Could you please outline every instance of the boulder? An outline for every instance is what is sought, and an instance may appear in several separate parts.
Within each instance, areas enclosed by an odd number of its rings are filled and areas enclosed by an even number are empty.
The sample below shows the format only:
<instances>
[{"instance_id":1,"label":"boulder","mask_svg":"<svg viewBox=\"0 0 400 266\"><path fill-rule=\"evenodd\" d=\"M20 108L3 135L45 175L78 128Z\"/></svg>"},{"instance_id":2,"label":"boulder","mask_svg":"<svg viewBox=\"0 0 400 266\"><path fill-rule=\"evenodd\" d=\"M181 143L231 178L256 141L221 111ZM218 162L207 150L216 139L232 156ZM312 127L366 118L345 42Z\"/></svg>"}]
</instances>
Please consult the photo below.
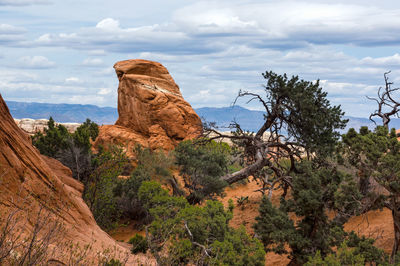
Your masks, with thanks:
<instances>
[{"instance_id":1,"label":"boulder","mask_svg":"<svg viewBox=\"0 0 400 266\"><path fill-rule=\"evenodd\" d=\"M200 119L188 102L183 99L179 88L171 76L166 68L159 63L146 60L136 59L117 62L114 66L119 81L118 94L118 109L119 117L114 126L105 126L101 127L99 136L95 144L116 143L129 147L127 150L128 155L132 152L129 149L137 143L141 144L152 149L157 149L172 150L181 140L191 139L200 136L202 132L202 124Z\"/></svg>"},{"instance_id":2,"label":"boulder","mask_svg":"<svg viewBox=\"0 0 400 266\"><path fill-rule=\"evenodd\" d=\"M28 135L21 130L13 120L3 99L0 94L0 213L3 218L16 210L21 232L25 235L29 235L33 230L33 225L38 218L38 213L42 217L50 217L43 222L57 221L63 224L63 230L58 231L55 247L59 248L69 240L83 248L86 245L91 245L92 249L88 251L87 256L96 256L108 248L115 251L124 253L129 251L111 238L108 234L101 230L95 221L92 214L82 198L83 185L72 177L71 171L57 160L40 155L38 151L31 143ZM68 259L69 255L59 251L51 255L55 259L63 261ZM140 256L130 258L130 261L150 261Z\"/></svg>"}]
</instances>

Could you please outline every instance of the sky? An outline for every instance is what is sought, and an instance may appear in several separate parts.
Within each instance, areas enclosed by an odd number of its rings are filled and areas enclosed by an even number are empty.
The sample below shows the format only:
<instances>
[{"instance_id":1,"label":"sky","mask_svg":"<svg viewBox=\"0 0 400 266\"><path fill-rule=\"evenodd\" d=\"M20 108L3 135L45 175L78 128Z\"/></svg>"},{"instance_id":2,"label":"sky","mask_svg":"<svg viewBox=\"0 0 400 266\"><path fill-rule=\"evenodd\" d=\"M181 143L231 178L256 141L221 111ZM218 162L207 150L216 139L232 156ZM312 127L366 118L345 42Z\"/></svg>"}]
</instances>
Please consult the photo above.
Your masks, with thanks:
<instances>
[{"instance_id":1,"label":"sky","mask_svg":"<svg viewBox=\"0 0 400 266\"><path fill-rule=\"evenodd\" d=\"M303 0L293 1L229 0L208 1L196 0L149 0L145 1L127 0L102 1L88 0L0 0L0 92L7 101L88 104L116 107L118 81L113 68L114 63L121 60L138 58L157 61L166 66L180 88L184 97L194 108L205 107L223 107L231 105L240 88L262 94L264 81L262 73L271 70L279 74L297 75L304 80L313 81L318 79L333 105L341 105L347 116L368 117L376 108L375 102L367 100L365 96L376 96L378 88L384 85L383 73L390 71L389 79L400 88L400 1L350 0L321 1ZM245 106L245 100L238 103L250 109L263 109L255 103Z\"/></svg>"}]
</instances>

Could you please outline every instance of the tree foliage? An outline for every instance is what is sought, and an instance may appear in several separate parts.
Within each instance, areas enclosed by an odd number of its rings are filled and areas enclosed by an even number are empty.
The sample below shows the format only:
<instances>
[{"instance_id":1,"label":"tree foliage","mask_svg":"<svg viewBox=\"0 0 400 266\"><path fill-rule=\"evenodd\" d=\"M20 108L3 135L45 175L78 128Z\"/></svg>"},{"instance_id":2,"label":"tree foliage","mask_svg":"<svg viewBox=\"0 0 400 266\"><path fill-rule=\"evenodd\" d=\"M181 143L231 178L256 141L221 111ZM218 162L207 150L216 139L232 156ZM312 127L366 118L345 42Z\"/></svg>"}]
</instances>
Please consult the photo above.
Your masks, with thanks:
<instances>
[{"instance_id":1,"label":"tree foliage","mask_svg":"<svg viewBox=\"0 0 400 266\"><path fill-rule=\"evenodd\" d=\"M71 169L74 177L80 181L85 182L85 178L87 178L92 169L92 161L91 141L94 141L98 135L99 130L97 124L88 119L81 125L77 129L74 133L69 133L63 125L56 125L51 116L48 122L48 128L44 128L44 133L38 132L32 138L32 144L39 149L40 153L59 160L65 165Z\"/></svg>"},{"instance_id":2,"label":"tree foliage","mask_svg":"<svg viewBox=\"0 0 400 266\"><path fill-rule=\"evenodd\" d=\"M308 266L339 266L344 265L361 266L365 266L365 258L359 254L355 254L355 250L348 247L348 245L344 241L336 253L330 254L323 259L319 250L314 257L310 257L308 262L303 265Z\"/></svg>"},{"instance_id":3,"label":"tree foliage","mask_svg":"<svg viewBox=\"0 0 400 266\"><path fill-rule=\"evenodd\" d=\"M128 178L118 180L114 192L118 202L118 208L122 211L124 216L127 217L138 220L147 221L149 214L148 210L143 205L138 196L139 189L143 182L152 180L157 181L163 184L170 185L173 189L174 194L180 194L182 193L174 177L171 172L171 168L173 167L173 158L163 151L153 151L148 148L144 148L137 146L135 150L136 160L137 165Z\"/></svg>"},{"instance_id":4,"label":"tree foliage","mask_svg":"<svg viewBox=\"0 0 400 266\"><path fill-rule=\"evenodd\" d=\"M252 238L246 234L243 228L237 230L230 228L228 223L232 217L232 211L226 211L221 203L216 201L207 201L204 207L191 205L182 197L178 197L170 196L166 190L163 190L159 184L154 182L144 182L139 190L139 197L150 210L153 220L152 222L146 229L149 248L159 264L164 265L180 265L184 264L207 265L264 265L264 258L265 254L261 244L258 240Z\"/></svg>"},{"instance_id":5,"label":"tree foliage","mask_svg":"<svg viewBox=\"0 0 400 266\"><path fill-rule=\"evenodd\" d=\"M318 250L323 258L333 252L346 239L352 239L352 247L363 244L378 254L383 254L372 246L373 242L357 241L357 235L346 233L343 229L343 225L359 208L360 193L357 193L356 183L351 181L351 176L346 175L331 166L319 166L311 162L302 162L298 167L300 173L293 175L291 195L289 199L282 198L279 207L273 206L268 198L264 197L260 205L260 214L256 219L254 227L255 231L262 241L268 251L273 251L280 254L288 252L293 264L304 264L309 256L314 256ZM367 257L373 262L379 262L382 257ZM334 219L328 217L329 212L338 214ZM296 223L292 220L289 214L297 216ZM285 246L290 246L290 252Z\"/></svg>"},{"instance_id":6,"label":"tree foliage","mask_svg":"<svg viewBox=\"0 0 400 266\"><path fill-rule=\"evenodd\" d=\"M50 116L48 123L48 128L44 128L44 133L38 132L32 137L33 146L37 147L41 154L51 157L56 158L56 156L60 150L66 149L68 145L67 141L70 135L66 127L60 124L56 126L54 119Z\"/></svg>"},{"instance_id":7,"label":"tree foliage","mask_svg":"<svg viewBox=\"0 0 400 266\"><path fill-rule=\"evenodd\" d=\"M142 253L146 253L146 252L148 249L147 239L141 235L137 234L135 234L135 236L131 238L128 242L130 244L132 244L132 248L131 251L133 254Z\"/></svg>"},{"instance_id":8,"label":"tree foliage","mask_svg":"<svg viewBox=\"0 0 400 266\"><path fill-rule=\"evenodd\" d=\"M115 222L119 219L121 212L117 204L117 199L114 192L118 182L118 177L122 172L128 163L128 159L122 149L116 146L110 146L108 149L100 148L99 152L95 155L92 162L94 171L92 171L85 184L85 189L83 197L92 212L95 219L99 226L106 229L112 228Z\"/></svg>"},{"instance_id":9,"label":"tree foliage","mask_svg":"<svg viewBox=\"0 0 400 266\"><path fill-rule=\"evenodd\" d=\"M180 167L180 173L182 176L186 187L190 193L187 197L188 201L192 204L196 204L207 198L210 199L223 194L223 190L227 184L221 177L228 172L228 168L229 162L228 158L230 151L230 147L225 143L219 143L212 141L205 144L195 143L189 140L181 142L175 149L176 164Z\"/></svg>"},{"instance_id":10,"label":"tree foliage","mask_svg":"<svg viewBox=\"0 0 400 266\"><path fill-rule=\"evenodd\" d=\"M367 127L362 127L358 133L354 129L350 129L348 133L343 136L343 142L341 148L340 160L346 167L355 169L360 190L364 196L360 208L360 212L364 212L373 209L385 207L392 211L394 227L394 242L391 256L393 260L399 251L400 239L400 171L400 143L397 139L396 131L393 129L389 132L387 128L378 126L374 131L370 131Z\"/></svg>"},{"instance_id":11,"label":"tree foliage","mask_svg":"<svg viewBox=\"0 0 400 266\"><path fill-rule=\"evenodd\" d=\"M302 80L297 76L288 78L286 74L282 76L270 71L263 74L266 81L264 88L265 95L244 91L240 91L237 98L249 98L249 101L258 101L265 110L264 123L256 133L249 133L242 130L239 124L233 122L233 128L236 130L234 136L221 133L212 128L207 128L208 132L216 134L212 139L227 138L234 140L242 146L245 157L243 161L245 162L244 169L225 175L221 178L231 184L246 178L251 175L260 180L274 185L283 185L285 192L290 186L290 173L295 170L295 161L304 159L303 154L312 155L322 159L333 152L340 135L336 130L345 127L347 120L342 119L343 113L339 106L332 106L327 98L327 93L322 91L319 81L311 82ZM274 180L268 180L272 175L265 176L265 166L273 171ZM290 163L289 167L279 165L283 158L287 158Z\"/></svg>"}]
</instances>

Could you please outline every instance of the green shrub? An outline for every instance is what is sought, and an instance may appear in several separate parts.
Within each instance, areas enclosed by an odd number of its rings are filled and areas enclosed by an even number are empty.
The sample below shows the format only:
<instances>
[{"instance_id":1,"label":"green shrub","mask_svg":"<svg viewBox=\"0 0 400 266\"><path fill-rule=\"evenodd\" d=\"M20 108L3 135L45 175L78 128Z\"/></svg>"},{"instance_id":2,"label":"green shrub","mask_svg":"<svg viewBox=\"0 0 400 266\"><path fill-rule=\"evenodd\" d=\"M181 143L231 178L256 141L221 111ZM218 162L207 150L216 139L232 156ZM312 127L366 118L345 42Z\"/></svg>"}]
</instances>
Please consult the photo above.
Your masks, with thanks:
<instances>
[{"instance_id":1,"label":"green shrub","mask_svg":"<svg viewBox=\"0 0 400 266\"><path fill-rule=\"evenodd\" d=\"M91 173L85 185L83 197L92 212L97 223L104 229L111 229L119 219L122 211L118 208L116 195L114 191L118 183L118 177L122 172L125 166L128 162L126 155L121 148L115 146L110 146L107 150L100 148L97 155L96 153L92 162L94 169Z\"/></svg>"},{"instance_id":2,"label":"green shrub","mask_svg":"<svg viewBox=\"0 0 400 266\"><path fill-rule=\"evenodd\" d=\"M189 191L190 193L187 197L189 203L194 204L200 203L205 199L213 199L217 196L223 195L224 189L228 184L220 178L222 176L228 172L228 168L229 162L228 157L230 153L230 147L225 143L219 143L212 141L204 145L196 144L192 141L187 140L180 143L175 150L176 163L180 168L180 172L185 182L185 186Z\"/></svg>"},{"instance_id":3,"label":"green shrub","mask_svg":"<svg viewBox=\"0 0 400 266\"><path fill-rule=\"evenodd\" d=\"M67 148L68 146L67 140L71 137L68 131L65 126L61 125L56 125L54 119L50 116L48 123L48 128L44 128L44 134L37 132L32 138L32 144L39 150L41 154L51 157L55 158L59 151Z\"/></svg>"},{"instance_id":4,"label":"green shrub","mask_svg":"<svg viewBox=\"0 0 400 266\"><path fill-rule=\"evenodd\" d=\"M153 182L144 182L139 190L139 197L150 211L152 218L152 223L146 228L150 251L160 264L171 265L264 265L265 256L265 252L260 241L249 236L243 228L236 230L229 226L229 221L233 218L232 209L232 200L229 209L225 210L221 202L208 200L204 206L190 205L185 198L170 196L167 191L161 188L160 184Z\"/></svg>"},{"instance_id":5,"label":"green shrub","mask_svg":"<svg viewBox=\"0 0 400 266\"><path fill-rule=\"evenodd\" d=\"M137 234L135 236L131 238L128 242L130 244L132 244L132 248L131 251L133 254L142 253L146 253L146 252L148 248L147 239L141 235Z\"/></svg>"},{"instance_id":6,"label":"green shrub","mask_svg":"<svg viewBox=\"0 0 400 266\"><path fill-rule=\"evenodd\" d=\"M173 157L161 151L153 151L148 148L143 148L140 146L136 146L135 151L137 166L130 175L130 178L122 180L118 180L118 183L115 188L114 191L118 201L119 208L127 218L141 220L145 222L149 214L148 209L144 207L138 196L139 189L143 182L152 180L157 181L163 184L171 184L174 194L182 194L171 172L171 168L173 167Z\"/></svg>"},{"instance_id":7,"label":"green shrub","mask_svg":"<svg viewBox=\"0 0 400 266\"><path fill-rule=\"evenodd\" d=\"M318 250L314 257L310 257L308 261L304 266L339 266L343 265L362 266L366 265L365 262L365 258L361 255L356 253L354 249L349 248L345 242L343 242L339 249L338 249L336 253L330 254L324 258L321 256L321 252Z\"/></svg>"}]
</instances>

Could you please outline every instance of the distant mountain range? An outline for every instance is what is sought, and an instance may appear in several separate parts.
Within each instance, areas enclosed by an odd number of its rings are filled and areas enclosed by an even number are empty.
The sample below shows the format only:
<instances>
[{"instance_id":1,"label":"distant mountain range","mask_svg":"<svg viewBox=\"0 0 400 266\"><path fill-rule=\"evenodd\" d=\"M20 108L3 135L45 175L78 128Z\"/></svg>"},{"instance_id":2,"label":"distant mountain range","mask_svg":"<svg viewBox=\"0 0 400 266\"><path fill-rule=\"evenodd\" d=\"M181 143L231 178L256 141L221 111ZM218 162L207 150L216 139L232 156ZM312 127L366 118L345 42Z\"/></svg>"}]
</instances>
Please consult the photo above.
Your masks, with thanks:
<instances>
[{"instance_id":1,"label":"distant mountain range","mask_svg":"<svg viewBox=\"0 0 400 266\"><path fill-rule=\"evenodd\" d=\"M249 110L245 108L238 106L234 106L232 107L215 108L209 107L199 108L195 110L198 115L203 118L208 122L214 122L220 127L227 127L234 120L241 125L242 129L252 131L257 131L263 123L264 119L264 112L260 111ZM375 128L375 124L367 118L354 117L348 116L344 116L344 118L349 120L345 129L341 131L342 133L347 132L349 128L354 128L357 130L362 126L367 126L371 129ZM390 127L400 128L400 119L395 118L390 121ZM377 120L377 125L381 124L381 122Z\"/></svg>"},{"instance_id":2,"label":"distant mountain range","mask_svg":"<svg viewBox=\"0 0 400 266\"><path fill-rule=\"evenodd\" d=\"M55 121L63 123L73 122L80 123L84 122L87 117L99 124L114 124L118 117L118 113L116 108L108 107L100 107L93 105L69 104L60 104L38 103L17 102L13 101L6 101L7 104L13 117L19 119L23 118L42 119L48 119L51 115Z\"/></svg>"},{"instance_id":3,"label":"distant mountain range","mask_svg":"<svg viewBox=\"0 0 400 266\"><path fill-rule=\"evenodd\" d=\"M47 119L51 116L58 122L72 122L83 123L87 117L99 124L114 124L118 117L118 113L116 108L108 107L100 107L93 105L66 104L31 103L10 101L6 101L7 104L13 117L18 119L25 118L40 119L44 118ZM238 106L224 107L220 108L208 107L199 108L195 109L196 113L205 121L210 122L214 122L219 126L222 131L229 131L228 127L232 121L236 121L244 130L257 131L264 121L264 112L251 110ZM351 128L359 129L362 126L367 126L372 129L375 125L368 118L364 118L345 116L349 121L347 126L344 132ZM392 119L389 127L400 128L400 119Z\"/></svg>"}]
</instances>

